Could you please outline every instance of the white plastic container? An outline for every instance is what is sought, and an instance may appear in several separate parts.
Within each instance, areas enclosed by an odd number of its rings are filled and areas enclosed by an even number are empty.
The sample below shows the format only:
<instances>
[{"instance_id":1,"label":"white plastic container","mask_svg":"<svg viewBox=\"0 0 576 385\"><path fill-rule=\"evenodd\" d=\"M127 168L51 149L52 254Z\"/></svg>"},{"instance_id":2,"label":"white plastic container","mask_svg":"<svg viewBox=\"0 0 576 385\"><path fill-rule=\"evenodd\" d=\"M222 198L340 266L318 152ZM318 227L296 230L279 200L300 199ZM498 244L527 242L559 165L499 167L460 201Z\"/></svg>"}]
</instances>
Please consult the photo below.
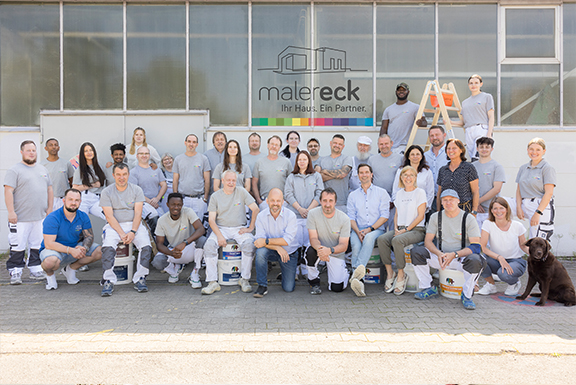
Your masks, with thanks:
<instances>
[{"instance_id":1,"label":"white plastic container","mask_svg":"<svg viewBox=\"0 0 576 385\"><path fill-rule=\"evenodd\" d=\"M461 271L450 269L439 270L440 294L447 298L460 299L464 283L465 282L463 274Z\"/></svg>"},{"instance_id":2,"label":"white plastic container","mask_svg":"<svg viewBox=\"0 0 576 385\"><path fill-rule=\"evenodd\" d=\"M227 286L238 285L238 282L241 277L241 259L234 259L232 260L218 260L218 283L223 286Z\"/></svg>"},{"instance_id":3,"label":"white plastic container","mask_svg":"<svg viewBox=\"0 0 576 385\"><path fill-rule=\"evenodd\" d=\"M114 265L113 271L117 277L117 281L116 285L121 285L133 283L132 282L134 271L134 266L135 256L129 256L127 257L116 257Z\"/></svg>"}]
</instances>

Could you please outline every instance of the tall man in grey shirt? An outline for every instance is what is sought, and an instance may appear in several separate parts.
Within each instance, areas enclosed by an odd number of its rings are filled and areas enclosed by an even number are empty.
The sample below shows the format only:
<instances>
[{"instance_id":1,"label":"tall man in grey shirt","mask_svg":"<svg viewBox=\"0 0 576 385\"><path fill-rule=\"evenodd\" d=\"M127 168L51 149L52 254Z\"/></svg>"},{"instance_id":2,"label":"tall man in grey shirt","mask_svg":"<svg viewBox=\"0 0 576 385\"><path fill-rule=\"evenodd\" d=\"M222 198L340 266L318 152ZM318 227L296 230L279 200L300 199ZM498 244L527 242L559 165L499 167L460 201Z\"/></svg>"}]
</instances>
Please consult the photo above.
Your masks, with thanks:
<instances>
[{"instance_id":1,"label":"tall man in grey shirt","mask_svg":"<svg viewBox=\"0 0 576 385\"><path fill-rule=\"evenodd\" d=\"M71 187L74 169L71 163L63 159L59 158L59 152L60 148L58 140L54 138L51 138L46 141L45 148L48 154L47 159L41 163L48 170L50 178L52 182L54 198L53 207L53 212L63 206L63 198L66 190Z\"/></svg>"},{"instance_id":2,"label":"tall man in grey shirt","mask_svg":"<svg viewBox=\"0 0 576 385\"><path fill-rule=\"evenodd\" d=\"M220 131L219 131L214 134L212 138L213 148L206 151L204 154L208 160L210 165L210 173L209 180L211 181L213 177L212 174L218 164L223 162L224 158L224 151L227 140L226 134ZM210 195L213 191L212 183L208 183L209 185L208 187Z\"/></svg>"},{"instance_id":3,"label":"tall man in grey shirt","mask_svg":"<svg viewBox=\"0 0 576 385\"><path fill-rule=\"evenodd\" d=\"M242 161L250 167L250 171L253 172L255 164L259 159L264 157L265 155L261 153L260 149L261 145L261 137L258 133L254 132L250 134L248 139L249 149L249 153L242 156Z\"/></svg>"},{"instance_id":4,"label":"tall man in grey shirt","mask_svg":"<svg viewBox=\"0 0 576 385\"><path fill-rule=\"evenodd\" d=\"M140 187L129 182L129 166L123 163L113 166L114 185L109 186L102 191L100 199L100 204L108 222L103 229L102 261L103 277L101 281L103 288L101 293L103 297L112 295L117 278L113 270L117 246L121 242L128 246L132 242L139 251L136 271L133 276L134 288L139 292L147 292L146 277L149 272L149 267L152 255L152 250L147 229L142 225L141 220L144 197L144 193Z\"/></svg>"},{"instance_id":5,"label":"tall man in grey shirt","mask_svg":"<svg viewBox=\"0 0 576 385\"><path fill-rule=\"evenodd\" d=\"M255 199L261 210L265 209L267 205L265 201L271 189L279 188L283 193L287 177L293 169L289 159L278 155L283 141L276 134L268 139L267 145L268 147L268 156L260 159L255 163L252 181L252 189Z\"/></svg>"},{"instance_id":6,"label":"tall man in grey shirt","mask_svg":"<svg viewBox=\"0 0 576 385\"><path fill-rule=\"evenodd\" d=\"M479 200L478 213L476 218L481 229L482 223L488 218L489 212L489 206L491 201L494 197L499 196L502 187L506 180L504 168L497 162L490 157L493 150L494 140L488 137L481 137L476 141L476 145L479 155L479 159L471 164L477 169L479 180Z\"/></svg>"},{"instance_id":7,"label":"tall man in grey shirt","mask_svg":"<svg viewBox=\"0 0 576 385\"><path fill-rule=\"evenodd\" d=\"M196 151L198 144L198 137L194 134L190 134L185 138L186 152L177 156L174 161L173 168L173 192L180 192L184 197L184 206L192 208L198 217L202 220L206 211L210 188L211 166L208 158Z\"/></svg>"},{"instance_id":8,"label":"tall man in grey shirt","mask_svg":"<svg viewBox=\"0 0 576 385\"><path fill-rule=\"evenodd\" d=\"M46 275L40 265L39 251L43 237L42 228L42 221L46 215L52 212L53 198L53 190L48 171L45 167L37 163L37 155L35 143L29 139L20 144L20 151L22 155L22 161L7 170L4 182L4 191L5 203L8 211L10 255L6 263L6 267L11 276L11 285L21 284L22 271L25 266L25 250L29 249L28 267L30 271L30 279L45 279Z\"/></svg>"},{"instance_id":9,"label":"tall man in grey shirt","mask_svg":"<svg viewBox=\"0 0 576 385\"><path fill-rule=\"evenodd\" d=\"M352 159L348 156L342 154L345 144L345 138L340 134L335 134L330 142L331 154L321 158L315 168L322 176L325 187L330 187L336 192L337 196L336 208L346 213L347 199L349 191L349 181L352 168Z\"/></svg>"}]
</instances>

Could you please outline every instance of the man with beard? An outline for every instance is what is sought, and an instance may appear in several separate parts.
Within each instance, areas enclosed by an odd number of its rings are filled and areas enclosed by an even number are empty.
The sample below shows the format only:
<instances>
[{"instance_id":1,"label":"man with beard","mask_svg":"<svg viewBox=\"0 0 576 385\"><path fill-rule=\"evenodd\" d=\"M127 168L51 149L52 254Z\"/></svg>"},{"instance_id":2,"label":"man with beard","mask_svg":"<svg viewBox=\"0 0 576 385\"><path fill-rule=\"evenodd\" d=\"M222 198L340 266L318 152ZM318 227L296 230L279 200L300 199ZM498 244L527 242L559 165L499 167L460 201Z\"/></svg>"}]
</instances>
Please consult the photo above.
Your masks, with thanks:
<instances>
[{"instance_id":1,"label":"man with beard","mask_svg":"<svg viewBox=\"0 0 576 385\"><path fill-rule=\"evenodd\" d=\"M53 185L53 192L54 196L53 203L53 209L54 211L62 207L64 194L67 189L71 187L72 180L74 173L74 169L71 163L63 159L59 158L59 152L60 148L58 140L54 138L51 138L46 141L45 150L47 151L48 155L47 159L41 164L48 170L51 181Z\"/></svg>"},{"instance_id":2,"label":"man with beard","mask_svg":"<svg viewBox=\"0 0 576 385\"><path fill-rule=\"evenodd\" d=\"M396 93L397 101L385 109L382 118L382 124L379 135L388 134L393 142L393 150L402 155L407 145L407 144L419 107L419 105L408 100L409 92L409 86L403 82L396 86ZM423 115L417 122L418 126L422 127L426 127L426 120Z\"/></svg>"},{"instance_id":3,"label":"man with beard","mask_svg":"<svg viewBox=\"0 0 576 385\"><path fill-rule=\"evenodd\" d=\"M307 149L310 155L312 162L312 167L315 168L320 158L319 153L320 149L320 145L318 140L316 138L312 138L308 140L307 145Z\"/></svg>"},{"instance_id":4,"label":"man with beard","mask_svg":"<svg viewBox=\"0 0 576 385\"><path fill-rule=\"evenodd\" d=\"M294 242L298 227L295 213L284 206L283 192L275 187L270 192L267 198L268 208L259 213L256 223L256 229L254 245L256 247L255 260L258 287L253 296L259 299L268 293L267 286L268 261L279 261L282 274L282 287L285 292L294 292L298 257L298 244Z\"/></svg>"},{"instance_id":5,"label":"man with beard","mask_svg":"<svg viewBox=\"0 0 576 385\"><path fill-rule=\"evenodd\" d=\"M352 161L350 157L342 154L345 144L345 138L340 134L335 134L330 142L331 152L330 156L322 157L314 169L321 174L325 187L330 187L336 192L338 199L336 203L336 208L346 213L347 211L346 207L349 190L349 184L350 172L352 168Z\"/></svg>"},{"instance_id":6,"label":"man with beard","mask_svg":"<svg viewBox=\"0 0 576 385\"><path fill-rule=\"evenodd\" d=\"M357 144L357 154L352 159L352 168L350 176L349 187L350 192L354 191L360 187L361 183L358 176L358 166L363 163L367 163L368 158L371 156L371 149L372 139L366 136L359 136Z\"/></svg>"},{"instance_id":7,"label":"man with beard","mask_svg":"<svg viewBox=\"0 0 576 385\"><path fill-rule=\"evenodd\" d=\"M126 146L122 143L117 143L110 146L111 156L114 162L108 162L106 165L106 169L104 170L106 175L107 186L113 185L115 183L114 178L112 172L114 164L119 164L124 162L125 157L126 153Z\"/></svg>"},{"instance_id":8,"label":"man with beard","mask_svg":"<svg viewBox=\"0 0 576 385\"><path fill-rule=\"evenodd\" d=\"M254 132L250 134L248 139L249 149L250 150L248 154L242 154L242 161L250 167L251 172L253 172L255 164L260 158L264 157L260 150L261 144L261 137L258 133Z\"/></svg>"},{"instance_id":9,"label":"man with beard","mask_svg":"<svg viewBox=\"0 0 576 385\"><path fill-rule=\"evenodd\" d=\"M285 183L288 176L293 169L289 159L278 155L283 142L279 136L275 135L268 139L267 145L268 147L268 156L260 159L255 163L252 180L252 189L256 202L261 210L265 209L267 205L265 201L269 193L273 188L277 188L284 192Z\"/></svg>"},{"instance_id":10,"label":"man with beard","mask_svg":"<svg viewBox=\"0 0 576 385\"><path fill-rule=\"evenodd\" d=\"M55 271L62 267L62 274L66 277L68 284L74 285L80 281L76 278L76 272L80 267L101 259L101 247L97 244L93 243L94 237L90 220L88 214L78 210L81 202L81 191L74 189L67 189L64 194L63 206L49 214L43 222L43 240L40 250L41 265L47 276L46 290L55 290L58 286Z\"/></svg>"},{"instance_id":11,"label":"man with beard","mask_svg":"<svg viewBox=\"0 0 576 385\"><path fill-rule=\"evenodd\" d=\"M7 170L4 182L4 189L5 203L8 211L10 255L6 263L6 267L10 274L11 278L10 284L15 285L22 283L22 272L25 265L25 250L29 249L28 267L30 271L30 279L43 280L46 276L42 269L39 254L39 250L42 240L42 219L53 210L53 190L48 171L45 167L37 163L37 152L35 143L29 139L20 144L22 161Z\"/></svg>"},{"instance_id":12,"label":"man with beard","mask_svg":"<svg viewBox=\"0 0 576 385\"><path fill-rule=\"evenodd\" d=\"M438 190L437 179L440 168L448 164L448 160L445 149L446 134L444 128L438 125L434 125L429 128L429 140L432 147L424 153L427 162L433 174L436 193ZM428 214L429 215L438 210L437 209L436 205L437 199L435 195L431 209Z\"/></svg>"}]
</instances>

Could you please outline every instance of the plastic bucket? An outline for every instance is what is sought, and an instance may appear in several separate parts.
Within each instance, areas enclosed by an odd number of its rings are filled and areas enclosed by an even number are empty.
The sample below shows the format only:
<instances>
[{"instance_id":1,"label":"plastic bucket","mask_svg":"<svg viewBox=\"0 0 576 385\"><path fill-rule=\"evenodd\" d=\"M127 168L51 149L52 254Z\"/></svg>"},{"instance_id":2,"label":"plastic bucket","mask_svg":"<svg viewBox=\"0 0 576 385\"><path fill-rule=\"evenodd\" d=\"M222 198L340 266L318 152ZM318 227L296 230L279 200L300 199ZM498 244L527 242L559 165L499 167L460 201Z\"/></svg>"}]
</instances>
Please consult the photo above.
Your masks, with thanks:
<instances>
[{"instance_id":1,"label":"plastic bucket","mask_svg":"<svg viewBox=\"0 0 576 385\"><path fill-rule=\"evenodd\" d=\"M367 264L368 266L372 265L379 265L381 264L381 260L378 247L374 247L371 256Z\"/></svg>"},{"instance_id":2,"label":"plastic bucket","mask_svg":"<svg viewBox=\"0 0 576 385\"><path fill-rule=\"evenodd\" d=\"M453 103L453 94L446 94L442 93L445 106L447 107L451 107ZM431 105L436 108L439 107L439 103L436 95L430 95L430 97Z\"/></svg>"},{"instance_id":3,"label":"plastic bucket","mask_svg":"<svg viewBox=\"0 0 576 385\"><path fill-rule=\"evenodd\" d=\"M465 281L464 278L463 273L459 271L451 269L439 269L440 294L447 298L457 299L461 298L462 289Z\"/></svg>"},{"instance_id":4,"label":"plastic bucket","mask_svg":"<svg viewBox=\"0 0 576 385\"><path fill-rule=\"evenodd\" d=\"M412 264L411 257L411 253L410 255L411 250L414 246L414 244L410 244L412 245L409 245L404 248L404 252L406 264Z\"/></svg>"},{"instance_id":5,"label":"plastic bucket","mask_svg":"<svg viewBox=\"0 0 576 385\"><path fill-rule=\"evenodd\" d=\"M419 283L418 279L414 270L414 267L412 263L407 263L405 267L404 272L406 275L408 279L406 286L406 290L405 291L409 293L415 293L419 291Z\"/></svg>"},{"instance_id":6,"label":"plastic bucket","mask_svg":"<svg viewBox=\"0 0 576 385\"><path fill-rule=\"evenodd\" d=\"M238 282L241 277L241 259L234 259L232 260L218 260L218 282L220 285L227 286L238 285Z\"/></svg>"},{"instance_id":7,"label":"plastic bucket","mask_svg":"<svg viewBox=\"0 0 576 385\"><path fill-rule=\"evenodd\" d=\"M241 253L240 246L233 240L228 240L226 246L219 249L219 255L221 260L240 260L241 258Z\"/></svg>"},{"instance_id":8,"label":"plastic bucket","mask_svg":"<svg viewBox=\"0 0 576 385\"><path fill-rule=\"evenodd\" d=\"M382 282L381 277L381 275L384 271L383 266L384 265L380 264L376 266L372 265L366 267L366 273L364 277L364 282L367 284L378 284Z\"/></svg>"},{"instance_id":9,"label":"plastic bucket","mask_svg":"<svg viewBox=\"0 0 576 385\"><path fill-rule=\"evenodd\" d=\"M120 257L117 256L114 264L113 271L117 277L117 281L116 285L131 284L134 272L134 264L135 258L134 256Z\"/></svg>"}]
</instances>

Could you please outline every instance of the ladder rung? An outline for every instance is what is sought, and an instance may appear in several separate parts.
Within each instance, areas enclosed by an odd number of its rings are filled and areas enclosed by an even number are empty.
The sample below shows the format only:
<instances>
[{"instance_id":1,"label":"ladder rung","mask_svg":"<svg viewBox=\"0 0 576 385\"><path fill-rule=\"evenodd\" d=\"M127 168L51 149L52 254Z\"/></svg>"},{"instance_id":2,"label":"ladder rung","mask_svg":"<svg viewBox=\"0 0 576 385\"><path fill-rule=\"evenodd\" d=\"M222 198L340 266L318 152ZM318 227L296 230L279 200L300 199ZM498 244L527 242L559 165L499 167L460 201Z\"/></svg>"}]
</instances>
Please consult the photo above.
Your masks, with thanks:
<instances>
[{"instance_id":1,"label":"ladder rung","mask_svg":"<svg viewBox=\"0 0 576 385\"><path fill-rule=\"evenodd\" d=\"M446 94L454 94L454 92L450 90L443 89L442 88L441 93ZM432 95L436 95L436 91L431 90L429 93Z\"/></svg>"}]
</instances>

